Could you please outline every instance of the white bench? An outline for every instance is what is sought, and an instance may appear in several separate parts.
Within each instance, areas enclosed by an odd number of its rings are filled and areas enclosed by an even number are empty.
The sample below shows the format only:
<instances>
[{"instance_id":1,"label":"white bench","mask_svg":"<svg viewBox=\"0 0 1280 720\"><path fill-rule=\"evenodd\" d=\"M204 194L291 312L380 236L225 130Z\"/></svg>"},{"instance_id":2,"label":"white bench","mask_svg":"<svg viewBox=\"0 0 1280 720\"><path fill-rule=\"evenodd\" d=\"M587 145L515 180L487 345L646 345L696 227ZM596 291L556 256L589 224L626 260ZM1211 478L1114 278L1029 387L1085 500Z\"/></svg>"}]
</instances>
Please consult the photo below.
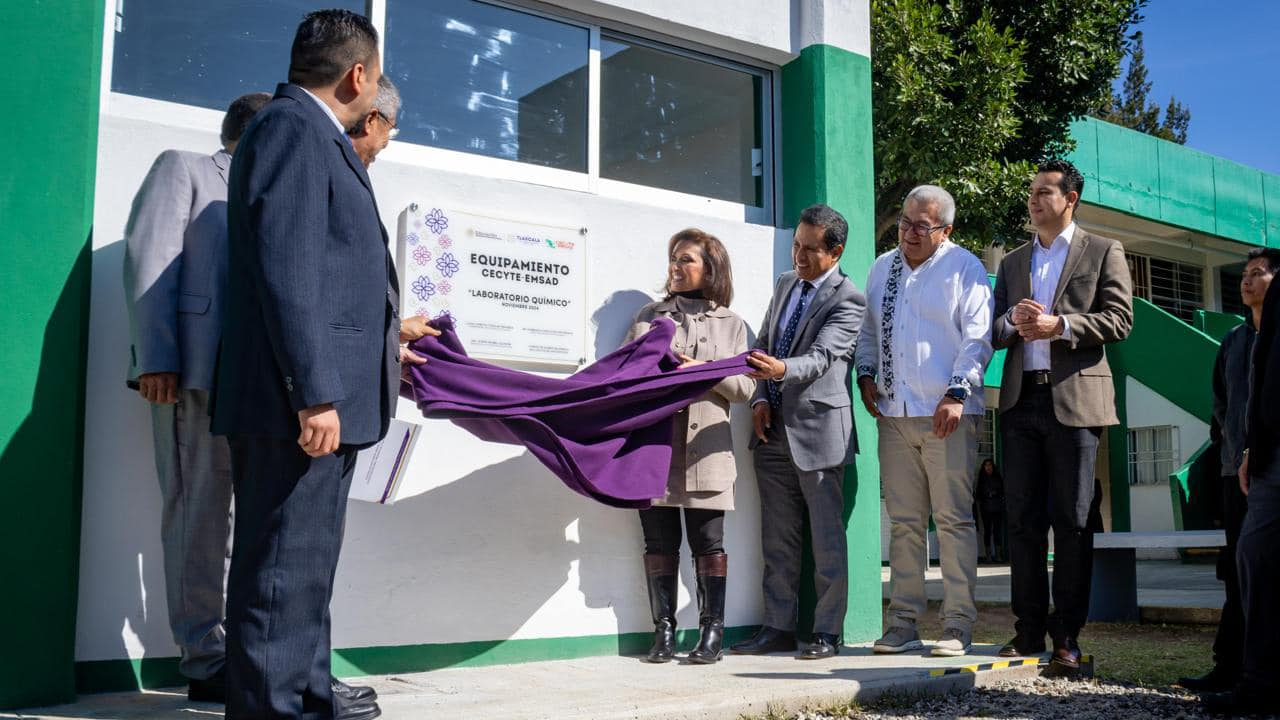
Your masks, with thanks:
<instances>
[{"instance_id":1,"label":"white bench","mask_svg":"<svg viewBox=\"0 0 1280 720\"><path fill-rule=\"evenodd\" d=\"M1122 622L1135 622L1139 620L1136 575L1136 549L1169 549L1222 547L1226 545L1225 532L1221 530L1201 531L1129 532L1098 533L1094 535L1094 549L1089 617L1089 621Z\"/></svg>"}]
</instances>

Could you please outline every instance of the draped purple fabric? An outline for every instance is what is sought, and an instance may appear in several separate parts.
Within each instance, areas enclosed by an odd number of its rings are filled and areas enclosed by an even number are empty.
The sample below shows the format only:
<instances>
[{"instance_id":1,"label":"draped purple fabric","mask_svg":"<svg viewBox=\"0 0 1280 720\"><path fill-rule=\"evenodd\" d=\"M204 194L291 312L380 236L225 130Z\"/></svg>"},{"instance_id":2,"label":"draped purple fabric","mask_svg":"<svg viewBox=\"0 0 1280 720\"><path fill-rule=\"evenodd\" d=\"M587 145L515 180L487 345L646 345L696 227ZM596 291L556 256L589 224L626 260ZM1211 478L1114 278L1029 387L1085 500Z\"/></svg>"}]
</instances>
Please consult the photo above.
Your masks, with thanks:
<instances>
[{"instance_id":1,"label":"draped purple fabric","mask_svg":"<svg viewBox=\"0 0 1280 720\"><path fill-rule=\"evenodd\" d=\"M439 338L425 337L411 344L414 351L429 359L425 365L410 366L405 394L415 402L425 417L450 420L483 440L523 445L573 491L614 507L643 508L664 494L671 455L672 416L726 377L750 372L746 354L677 371L680 362L670 348L676 325L664 317L655 320L649 332L567 378L549 378L497 366L468 357L448 317L432 322L443 333Z\"/></svg>"}]
</instances>

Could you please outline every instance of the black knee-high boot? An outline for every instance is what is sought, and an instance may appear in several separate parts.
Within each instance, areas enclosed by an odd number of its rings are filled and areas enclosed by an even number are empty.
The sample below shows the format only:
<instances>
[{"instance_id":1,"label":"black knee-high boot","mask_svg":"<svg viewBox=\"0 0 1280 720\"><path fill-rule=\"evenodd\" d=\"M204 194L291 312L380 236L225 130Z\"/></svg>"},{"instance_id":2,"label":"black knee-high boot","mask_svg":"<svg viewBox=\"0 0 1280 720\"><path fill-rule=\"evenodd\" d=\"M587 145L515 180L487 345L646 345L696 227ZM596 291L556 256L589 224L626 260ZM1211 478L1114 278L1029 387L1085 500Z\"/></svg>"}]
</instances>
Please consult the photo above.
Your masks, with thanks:
<instances>
[{"instance_id":1,"label":"black knee-high boot","mask_svg":"<svg viewBox=\"0 0 1280 720\"><path fill-rule=\"evenodd\" d=\"M678 556L646 554L644 560L651 611L655 629L654 642L645 660L654 663L664 663L672 660L675 652L675 640L678 573Z\"/></svg>"},{"instance_id":2,"label":"black knee-high boot","mask_svg":"<svg viewBox=\"0 0 1280 720\"><path fill-rule=\"evenodd\" d=\"M727 567L727 556L724 552L695 558L697 577L697 591L700 615L700 637L697 645L688 657L690 663L703 664L715 663L722 658L722 647L724 623Z\"/></svg>"}]
</instances>

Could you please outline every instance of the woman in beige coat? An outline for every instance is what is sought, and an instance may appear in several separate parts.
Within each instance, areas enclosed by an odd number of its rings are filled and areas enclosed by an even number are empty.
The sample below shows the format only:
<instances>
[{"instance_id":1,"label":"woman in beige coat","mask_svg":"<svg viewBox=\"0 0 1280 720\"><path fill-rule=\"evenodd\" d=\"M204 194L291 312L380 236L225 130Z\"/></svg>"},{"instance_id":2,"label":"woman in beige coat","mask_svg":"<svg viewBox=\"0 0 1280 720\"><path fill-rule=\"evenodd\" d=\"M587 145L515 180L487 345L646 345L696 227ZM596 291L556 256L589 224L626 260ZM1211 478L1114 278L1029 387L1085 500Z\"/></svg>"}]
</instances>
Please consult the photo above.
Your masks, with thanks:
<instances>
[{"instance_id":1,"label":"woman in beige coat","mask_svg":"<svg viewBox=\"0 0 1280 720\"><path fill-rule=\"evenodd\" d=\"M688 658L691 663L709 664L721 660L727 562L723 544L725 510L733 510L736 470L729 416L730 403L749 401L755 384L744 375L724 379L674 418L673 451L666 493L648 509L639 511L645 543L645 566L650 603L655 627L655 642L646 659L651 662L669 662L673 656L682 512L686 532L695 560L700 621L700 639ZM668 317L678 326L671 347L688 366L731 357L748 350L747 327L741 318L727 308L732 298L732 273L727 251L716 237L694 228L673 235L668 246L669 264L665 298L640 309L627 340L643 335L656 317Z\"/></svg>"}]
</instances>

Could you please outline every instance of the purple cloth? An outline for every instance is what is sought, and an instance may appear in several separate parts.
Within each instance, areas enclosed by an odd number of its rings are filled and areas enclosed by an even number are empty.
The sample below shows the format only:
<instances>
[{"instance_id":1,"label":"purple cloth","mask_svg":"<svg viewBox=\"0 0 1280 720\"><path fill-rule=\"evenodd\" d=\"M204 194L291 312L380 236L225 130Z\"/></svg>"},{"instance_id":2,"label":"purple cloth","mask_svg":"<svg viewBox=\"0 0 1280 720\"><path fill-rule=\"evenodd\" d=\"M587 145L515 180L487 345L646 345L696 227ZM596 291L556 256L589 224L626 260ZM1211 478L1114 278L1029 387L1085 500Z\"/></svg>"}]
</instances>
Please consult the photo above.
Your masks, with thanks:
<instances>
[{"instance_id":1,"label":"purple cloth","mask_svg":"<svg viewBox=\"0 0 1280 720\"><path fill-rule=\"evenodd\" d=\"M672 416L698 398L723 378L751 371L744 354L677 371L680 361L670 348L676 325L667 318L656 318L649 332L567 378L549 378L496 366L468 357L453 328L452 319L444 318L433 322L443 335L416 340L411 348L429 362L408 368L408 395L427 418L448 419L486 441L523 445L571 489L609 506L642 509L664 494L671 458Z\"/></svg>"}]
</instances>

